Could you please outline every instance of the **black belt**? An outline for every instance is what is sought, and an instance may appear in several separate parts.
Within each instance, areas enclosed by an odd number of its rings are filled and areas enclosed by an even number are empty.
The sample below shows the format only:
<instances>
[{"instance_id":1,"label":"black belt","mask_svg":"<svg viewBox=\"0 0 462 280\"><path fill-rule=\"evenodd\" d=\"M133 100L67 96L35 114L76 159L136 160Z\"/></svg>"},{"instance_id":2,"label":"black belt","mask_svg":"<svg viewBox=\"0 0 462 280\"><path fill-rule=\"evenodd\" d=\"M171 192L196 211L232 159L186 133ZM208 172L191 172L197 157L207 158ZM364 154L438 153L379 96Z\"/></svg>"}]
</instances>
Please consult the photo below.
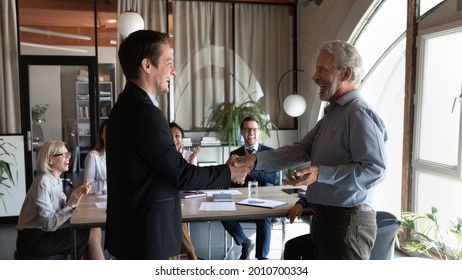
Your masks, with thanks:
<instances>
[{"instance_id":1,"label":"black belt","mask_svg":"<svg viewBox=\"0 0 462 280\"><path fill-rule=\"evenodd\" d=\"M338 212L350 212L369 211L373 211L372 207L366 204L361 204L351 207L344 207L332 206L316 204L311 204L312 210L313 208L314 213Z\"/></svg>"}]
</instances>

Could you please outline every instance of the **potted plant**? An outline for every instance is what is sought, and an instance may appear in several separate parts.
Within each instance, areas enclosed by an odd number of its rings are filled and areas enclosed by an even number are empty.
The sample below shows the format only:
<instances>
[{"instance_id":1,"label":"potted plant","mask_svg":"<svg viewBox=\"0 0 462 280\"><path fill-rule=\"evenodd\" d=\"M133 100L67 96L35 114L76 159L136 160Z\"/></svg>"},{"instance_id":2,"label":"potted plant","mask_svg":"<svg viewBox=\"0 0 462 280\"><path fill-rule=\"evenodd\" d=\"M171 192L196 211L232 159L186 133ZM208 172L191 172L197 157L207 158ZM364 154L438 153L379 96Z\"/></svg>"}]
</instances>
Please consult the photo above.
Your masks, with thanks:
<instances>
[{"instance_id":1,"label":"potted plant","mask_svg":"<svg viewBox=\"0 0 462 280\"><path fill-rule=\"evenodd\" d=\"M15 185L15 178L12 171L16 163L16 159L13 153L9 152L9 148L13 148L16 149L16 147L10 143L3 140L3 138L0 138L0 200L1 200L5 210L7 213L6 205L3 197L5 194L1 189L9 189Z\"/></svg>"},{"instance_id":2,"label":"potted plant","mask_svg":"<svg viewBox=\"0 0 462 280\"><path fill-rule=\"evenodd\" d=\"M270 130L274 127L276 127L270 120L263 107L258 103L250 98L239 105L234 102L223 102L218 104L212 108L212 112L207 121L207 126L210 130L217 131L221 140L226 142L230 145L236 146L240 144L240 124L243 119L248 116L252 116L258 119L260 123L260 129L262 133L262 140L270 136Z\"/></svg>"},{"instance_id":3,"label":"potted plant","mask_svg":"<svg viewBox=\"0 0 462 280\"><path fill-rule=\"evenodd\" d=\"M457 222L450 222L449 227L443 228L439 223L437 217L437 207L432 207L432 213L421 215L411 212L403 212L401 215L402 219L398 234L404 234L406 237L401 244L397 241L398 247L403 249L406 252L412 255L425 256L433 259L448 260L458 260L462 259L462 219L457 217ZM447 239L451 236L455 237L457 245L454 247L449 247ZM449 237L442 233L450 233Z\"/></svg>"},{"instance_id":4,"label":"potted plant","mask_svg":"<svg viewBox=\"0 0 462 280\"><path fill-rule=\"evenodd\" d=\"M46 121L45 117L44 119L44 114L45 114L48 108L49 104L41 105L43 104L37 104L33 107L32 108L32 119L34 124L39 124L42 122Z\"/></svg>"}]
</instances>

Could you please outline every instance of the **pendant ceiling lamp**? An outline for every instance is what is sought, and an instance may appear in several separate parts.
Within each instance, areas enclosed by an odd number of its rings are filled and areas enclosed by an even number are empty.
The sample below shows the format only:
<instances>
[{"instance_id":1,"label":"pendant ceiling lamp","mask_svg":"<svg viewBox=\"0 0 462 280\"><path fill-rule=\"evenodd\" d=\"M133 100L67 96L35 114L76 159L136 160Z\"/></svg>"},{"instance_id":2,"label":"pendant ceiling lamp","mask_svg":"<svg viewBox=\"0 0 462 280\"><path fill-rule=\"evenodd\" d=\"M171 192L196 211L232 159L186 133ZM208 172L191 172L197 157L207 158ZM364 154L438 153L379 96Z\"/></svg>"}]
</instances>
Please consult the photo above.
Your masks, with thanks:
<instances>
[{"instance_id":1,"label":"pendant ceiling lamp","mask_svg":"<svg viewBox=\"0 0 462 280\"><path fill-rule=\"evenodd\" d=\"M292 94L286 97L283 103L283 107L286 114L292 117L297 117L301 115L305 112L306 108L306 102L304 98L296 93L297 90L296 79L293 79L293 86L294 94ZM303 70L297 69L291 69L287 71L281 76L281 77L278 83L278 95L280 91L280 86L283 79L288 73L293 72L297 73L298 72L304 72Z\"/></svg>"},{"instance_id":2,"label":"pendant ceiling lamp","mask_svg":"<svg viewBox=\"0 0 462 280\"><path fill-rule=\"evenodd\" d=\"M140 14L130 10L131 11L127 11L120 14L118 20L118 30L121 35L125 38L130 34L135 31L141 30L144 29L144 21Z\"/></svg>"},{"instance_id":3,"label":"pendant ceiling lamp","mask_svg":"<svg viewBox=\"0 0 462 280\"><path fill-rule=\"evenodd\" d=\"M300 95L296 94L291 94L293 95L290 95L284 100L283 107L286 114L292 117L297 117L301 115L305 112L306 108L306 102L304 98Z\"/></svg>"}]
</instances>

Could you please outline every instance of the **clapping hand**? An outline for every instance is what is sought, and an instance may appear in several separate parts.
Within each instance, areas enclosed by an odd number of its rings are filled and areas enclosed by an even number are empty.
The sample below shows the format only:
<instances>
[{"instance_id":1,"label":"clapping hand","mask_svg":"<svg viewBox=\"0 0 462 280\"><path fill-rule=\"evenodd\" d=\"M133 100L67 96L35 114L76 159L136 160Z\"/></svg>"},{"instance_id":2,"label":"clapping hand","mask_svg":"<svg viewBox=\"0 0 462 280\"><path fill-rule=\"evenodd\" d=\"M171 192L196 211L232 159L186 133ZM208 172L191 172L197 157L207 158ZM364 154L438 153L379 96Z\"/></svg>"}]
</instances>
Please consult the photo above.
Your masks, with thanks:
<instances>
[{"instance_id":1,"label":"clapping hand","mask_svg":"<svg viewBox=\"0 0 462 280\"><path fill-rule=\"evenodd\" d=\"M198 153L200 152L200 146L195 146L191 154L188 159L188 161L191 165L192 164L194 163Z\"/></svg>"},{"instance_id":2,"label":"clapping hand","mask_svg":"<svg viewBox=\"0 0 462 280\"><path fill-rule=\"evenodd\" d=\"M89 193L91 187L89 183L87 183L89 182L85 183L80 186L72 192L69 199L68 204L70 207L74 208L78 206L82 198Z\"/></svg>"}]
</instances>

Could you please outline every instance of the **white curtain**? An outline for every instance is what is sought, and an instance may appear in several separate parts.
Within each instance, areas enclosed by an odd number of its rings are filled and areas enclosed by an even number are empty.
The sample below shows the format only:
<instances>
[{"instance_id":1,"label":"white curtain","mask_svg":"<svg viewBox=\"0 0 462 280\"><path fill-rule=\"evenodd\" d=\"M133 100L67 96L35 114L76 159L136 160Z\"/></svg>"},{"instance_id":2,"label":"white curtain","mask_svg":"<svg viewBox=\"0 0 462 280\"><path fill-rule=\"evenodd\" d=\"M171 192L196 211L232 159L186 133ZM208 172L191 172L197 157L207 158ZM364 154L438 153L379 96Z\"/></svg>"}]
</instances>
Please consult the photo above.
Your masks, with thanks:
<instances>
[{"instance_id":1,"label":"white curtain","mask_svg":"<svg viewBox=\"0 0 462 280\"><path fill-rule=\"evenodd\" d=\"M286 6L243 4L237 4L235 11L235 23L236 29L235 33L236 65L236 100L241 102L250 97L264 106L272 121L279 127L293 127L293 119L283 112L282 103L284 99L292 90L292 74L285 76L281 83L281 92L277 93L278 81L286 71L293 68L293 30L291 8Z\"/></svg>"},{"instance_id":2,"label":"white curtain","mask_svg":"<svg viewBox=\"0 0 462 280\"><path fill-rule=\"evenodd\" d=\"M260 103L265 107L273 122L277 123L279 127L292 127L293 119L282 115L278 124L277 122L281 114L277 92L278 81L285 72L293 67L292 39L293 35L291 10L290 6L186 1L173 1L174 39L175 44L174 53L176 70L174 100L175 112L174 119L186 130L205 128L212 106L224 101L241 103L249 98ZM291 92L291 78L288 74L281 86L281 100Z\"/></svg>"},{"instance_id":3,"label":"white curtain","mask_svg":"<svg viewBox=\"0 0 462 280\"><path fill-rule=\"evenodd\" d=\"M212 105L225 101L232 101L232 95L229 76L232 71L232 52L231 11L232 7L229 3L173 1L174 37L175 47L174 58L176 70L174 100L175 111L174 120L186 130L190 130L203 127Z\"/></svg>"},{"instance_id":4,"label":"white curtain","mask_svg":"<svg viewBox=\"0 0 462 280\"><path fill-rule=\"evenodd\" d=\"M140 14L144 21L146 30L154 30L166 33L168 33L167 26L167 4L166 0L119 0L118 10L117 14L120 15L120 13L131 10ZM126 82L121 68L119 62L117 62L116 73L117 79L116 83L118 92L122 91ZM158 99L160 108L164 114L167 114L168 108L168 99L166 94ZM123 39L119 33L118 40L118 47Z\"/></svg>"},{"instance_id":5,"label":"white curtain","mask_svg":"<svg viewBox=\"0 0 462 280\"><path fill-rule=\"evenodd\" d=\"M2 0L0 8L0 83L0 134L10 134L21 133L21 128L19 82L18 52L17 31L16 24L17 20L16 15L16 7L15 0Z\"/></svg>"}]
</instances>

